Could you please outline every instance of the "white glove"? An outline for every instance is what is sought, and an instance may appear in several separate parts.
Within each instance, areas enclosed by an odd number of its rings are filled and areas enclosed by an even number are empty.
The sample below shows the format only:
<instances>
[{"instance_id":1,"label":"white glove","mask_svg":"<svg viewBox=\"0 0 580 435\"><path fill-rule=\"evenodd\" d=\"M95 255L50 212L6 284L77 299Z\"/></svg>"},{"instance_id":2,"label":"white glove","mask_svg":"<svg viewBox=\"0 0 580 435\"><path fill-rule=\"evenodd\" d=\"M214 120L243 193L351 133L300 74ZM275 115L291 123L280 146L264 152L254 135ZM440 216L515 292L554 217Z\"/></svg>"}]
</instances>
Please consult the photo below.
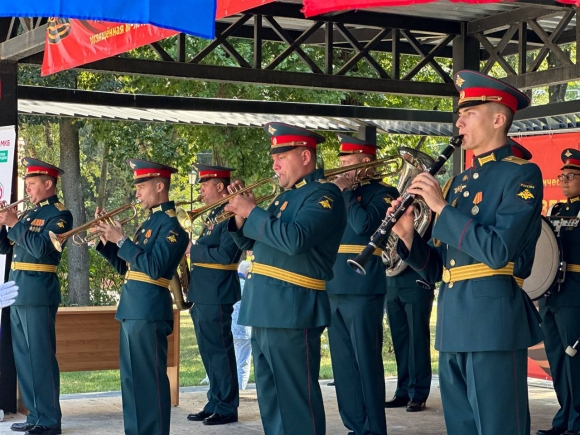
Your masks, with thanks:
<instances>
[{"instance_id":1,"label":"white glove","mask_svg":"<svg viewBox=\"0 0 580 435\"><path fill-rule=\"evenodd\" d=\"M16 286L14 281L10 281L0 285L0 308L3 308L9 306L14 303L16 298L18 294L18 286Z\"/></svg>"}]
</instances>

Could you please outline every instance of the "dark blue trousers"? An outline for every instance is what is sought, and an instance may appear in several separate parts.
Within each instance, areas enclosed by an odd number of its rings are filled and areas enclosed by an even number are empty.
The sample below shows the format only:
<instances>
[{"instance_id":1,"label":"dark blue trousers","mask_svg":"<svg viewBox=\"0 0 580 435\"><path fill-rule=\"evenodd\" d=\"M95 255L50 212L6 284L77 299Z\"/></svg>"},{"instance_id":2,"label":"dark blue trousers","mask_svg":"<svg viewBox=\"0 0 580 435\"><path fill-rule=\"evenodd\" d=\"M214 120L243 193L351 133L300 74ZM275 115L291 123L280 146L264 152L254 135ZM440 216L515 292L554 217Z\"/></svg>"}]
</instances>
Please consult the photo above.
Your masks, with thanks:
<instances>
[{"instance_id":1,"label":"dark blue trousers","mask_svg":"<svg viewBox=\"0 0 580 435\"><path fill-rule=\"evenodd\" d=\"M528 404L527 375L527 349L511 351L467 352L460 353L440 352L439 370L440 389L445 420L448 435L530 435L530 420Z\"/></svg>"},{"instance_id":2,"label":"dark blue trousers","mask_svg":"<svg viewBox=\"0 0 580 435\"><path fill-rule=\"evenodd\" d=\"M62 415L59 402L60 386L60 374L56 354L55 320L58 306L30 306L12 305L10 311L13 349L19 385L24 404L29 411L27 422L32 424L50 427L60 427Z\"/></svg>"},{"instance_id":3,"label":"dark blue trousers","mask_svg":"<svg viewBox=\"0 0 580 435\"><path fill-rule=\"evenodd\" d=\"M302 329L293 329L253 327L251 340L254 362L259 408L265 435L324 435L326 430L324 409L321 391L318 381L320 366L320 337L325 327Z\"/></svg>"},{"instance_id":4,"label":"dark blue trousers","mask_svg":"<svg viewBox=\"0 0 580 435\"><path fill-rule=\"evenodd\" d=\"M553 420L553 426L578 431L580 430L580 356L570 357L564 352L568 345L573 345L580 335L580 307L557 307L544 306L539 309L543 320L542 327L545 337L545 347L553 380L554 387L560 407Z\"/></svg>"},{"instance_id":5,"label":"dark blue trousers","mask_svg":"<svg viewBox=\"0 0 580 435\"><path fill-rule=\"evenodd\" d=\"M203 410L211 414L216 413L227 416L237 413L239 405L239 391L235 351L231 329L233 308L233 304L210 305L195 303L190 312L194 324L200 355L209 379L209 390L207 394L208 401Z\"/></svg>"},{"instance_id":6,"label":"dark blue trousers","mask_svg":"<svg viewBox=\"0 0 580 435\"><path fill-rule=\"evenodd\" d=\"M172 321L122 320L120 331L120 371L125 435L168 435L170 430L170 413L171 405L169 380L167 376L167 350L168 346L167 337L172 331Z\"/></svg>"},{"instance_id":7,"label":"dark blue trousers","mask_svg":"<svg viewBox=\"0 0 580 435\"><path fill-rule=\"evenodd\" d=\"M333 370L339 411L344 425L356 435L384 435L387 431L384 403L385 392L384 371L382 358L383 320L383 311L384 295L340 295L328 294L331 307L331 324L328 331Z\"/></svg>"}]
</instances>

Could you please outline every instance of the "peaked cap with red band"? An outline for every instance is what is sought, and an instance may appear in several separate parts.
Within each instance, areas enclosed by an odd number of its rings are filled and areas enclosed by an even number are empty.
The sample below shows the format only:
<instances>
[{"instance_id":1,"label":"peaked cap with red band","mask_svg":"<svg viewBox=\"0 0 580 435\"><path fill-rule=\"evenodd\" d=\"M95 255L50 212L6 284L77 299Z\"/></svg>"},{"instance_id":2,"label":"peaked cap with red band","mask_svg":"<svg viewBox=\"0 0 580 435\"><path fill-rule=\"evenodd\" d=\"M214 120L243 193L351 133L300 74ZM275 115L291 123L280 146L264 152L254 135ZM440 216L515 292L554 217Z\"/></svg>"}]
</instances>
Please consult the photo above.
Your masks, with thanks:
<instances>
[{"instance_id":1,"label":"peaked cap with red band","mask_svg":"<svg viewBox=\"0 0 580 435\"><path fill-rule=\"evenodd\" d=\"M286 152L297 147L306 147L316 150L317 144L325 142L325 138L318 134L302 128L283 123L271 122L264 125L263 127L266 133L270 136L271 142L271 146L270 155Z\"/></svg>"},{"instance_id":2,"label":"peaked cap with red band","mask_svg":"<svg viewBox=\"0 0 580 435\"><path fill-rule=\"evenodd\" d=\"M159 177L164 178L171 179L171 174L177 173L177 169L161 164L140 159L128 159L126 163L130 166L134 173L134 179L133 184L137 184L151 180L151 179Z\"/></svg>"},{"instance_id":3,"label":"peaked cap with red band","mask_svg":"<svg viewBox=\"0 0 580 435\"><path fill-rule=\"evenodd\" d=\"M45 175L50 176L56 179L65 172L63 170L57 167L37 159L26 157L22 159L22 164L26 169L24 178L35 176Z\"/></svg>"},{"instance_id":4,"label":"peaked cap with red band","mask_svg":"<svg viewBox=\"0 0 580 435\"><path fill-rule=\"evenodd\" d=\"M564 165L561 169L580 169L580 150L569 148L562 151L561 158Z\"/></svg>"},{"instance_id":5,"label":"peaked cap with red band","mask_svg":"<svg viewBox=\"0 0 580 435\"><path fill-rule=\"evenodd\" d=\"M454 79L455 86L459 94L459 98L458 109L469 107L491 102L495 102L509 107L514 113L518 110L522 110L530 104L529 98L519 90L499 80L478 72L469 70L461 70L455 74Z\"/></svg>"},{"instance_id":6,"label":"peaked cap with red band","mask_svg":"<svg viewBox=\"0 0 580 435\"><path fill-rule=\"evenodd\" d=\"M340 143L339 156L354 154L363 154L376 155L377 151L377 146L360 139L344 134L337 133L337 135Z\"/></svg>"},{"instance_id":7,"label":"peaked cap with red band","mask_svg":"<svg viewBox=\"0 0 580 435\"><path fill-rule=\"evenodd\" d=\"M231 179L231 172L235 171L235 169L226 167L205 165L195 163L194 165L197 169L199 174L199 178L198 183L206 181L213 178L218 178Z\"/></svg>"}]
</instances>

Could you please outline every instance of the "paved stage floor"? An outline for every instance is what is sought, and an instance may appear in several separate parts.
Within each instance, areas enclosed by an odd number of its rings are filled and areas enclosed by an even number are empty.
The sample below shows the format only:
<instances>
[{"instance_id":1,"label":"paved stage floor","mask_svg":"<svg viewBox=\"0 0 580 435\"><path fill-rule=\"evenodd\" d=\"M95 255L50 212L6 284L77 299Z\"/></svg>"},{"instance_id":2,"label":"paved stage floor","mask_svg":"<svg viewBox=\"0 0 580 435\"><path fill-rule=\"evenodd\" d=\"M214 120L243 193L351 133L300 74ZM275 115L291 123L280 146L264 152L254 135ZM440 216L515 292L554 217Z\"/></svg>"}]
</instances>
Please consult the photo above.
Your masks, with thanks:
<instances>
[{"instance_id":1,"label":"paved stage floor","mask_svg":"<svg viewBox=\"0 0 580 435\"><path fill-rule=\"evenodd\" d=\"M108 435L123 434L121 398L119 392L76 395L65 395L60 398L63 415L63 435ZM254 385L249 385L249 389L240 392L239 422L222 426L207 427L200 422L191 422L186 420L187 413L200 410L205 403L205 393L208 387L190 387L181 389L180 406L172 409L171 434L206 435L220 434L229 435L263 434ZM407 413L404 408L386 410L388 430L389 435L411 434L416 435L446 435L437 377L434 377L430 398L424 411L417 413ZM537 430L551 427L551 420L558 408L556 397L550 382L529 379L530 404L533 435ZM321 381L322 389L325 404L328 435L346 435L348 432L341 422L338 412L334 387L327 386L328 381ZM4 421L0 423L0 434L17 434L9 429L12 423L25 421L24 415L6 415ZM387 399L392 397L396 387L396 378L386 378Z\"/></svg>"}]
</instances>

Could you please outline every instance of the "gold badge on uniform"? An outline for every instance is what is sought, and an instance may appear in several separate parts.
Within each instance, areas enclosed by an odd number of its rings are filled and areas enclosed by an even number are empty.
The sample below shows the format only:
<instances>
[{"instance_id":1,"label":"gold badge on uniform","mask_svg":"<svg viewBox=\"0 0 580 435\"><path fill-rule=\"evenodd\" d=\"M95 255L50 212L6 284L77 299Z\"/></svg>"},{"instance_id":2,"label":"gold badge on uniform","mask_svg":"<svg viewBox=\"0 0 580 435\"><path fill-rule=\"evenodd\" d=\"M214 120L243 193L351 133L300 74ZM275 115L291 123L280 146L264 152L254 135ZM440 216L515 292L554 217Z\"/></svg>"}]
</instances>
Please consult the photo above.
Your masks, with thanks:
<instances>
[{"instance_id":1,"label":"gold badge on uniform","mask_svg":"<svg viewBox=\"0 0 580 435\"><path fill-rule=\"evenodd\" d=\"M58 227L62 229L66 228L65 227L65 221L63 220L59 220L57 224Z\"/></svg>"},{"instance_id":2,"label":"gold badge on uniform","mask_svg":"<svg viewBox=\"0 0 580 435\"><path fill-rule=\"evenodd\" d=\"M464 85L465 80L461 78L459 74L457 74L456 79L456 84L458 87L462 87L463 83Z\"/></svg>"},{"instance_id":3,"label":"gold badge on uniform","mask_svg":"<svg viewBox=\"0 0 580 435\"><path fill-rule=\"evenodd\" d=\"M323 198L318 202L320 206L324 209L331 210L333 207L333 199L327 196L323 196Z\"/></svg>"},{"instance_id":4,"label":"gold badge on uniform","mask_svg":"<svg viewBox=\"0 0 580 435\"><path fill-rule=\"evenodd\" d=\"M152 230L150 229L148 229L145 235L146 238L150 238L152 234Z\"/></svg>"},{"instance_id":5,"label":"gold badge on uniform","mask_svg":"<svg viewBox=\"0 0 580 435\"><path fill-rule=\"evenodd\" d=\"M532 184L521 183L517 193L515 194L525 202L531 202L531 200L535 199L535 196L532 191L535 190L535 186L531 185Z\"/></svg>"},{"instance_id":6,"label":"gold badge on uniform","mask_svg":"<svg viewBox=\"0 0 580 435\"><path fill-rule=\"evenodd\" d=\"M168 242L172 243L176 243L178 238L178 233L174 231L170 231L167 237L166 238Z\"/></svg>"},{"instance_id":7,"label":"gold badge on uniform","mask_svg":"<svg viewBox=\"0 0 580 435\"><path fill-rule=\"evenodd\" d=\"M469 179L469 174L468 176L467 174L463 176L462 181L465 181Z\"/></svg>"},{"instance_id":8,"label":"gold badge on uniform","mask_svg":"<svg viewBox=\"0 0 580 435\"><path fill-rule=\"evenodd\" d=\"M455 188L454 189L454 193L459 193L463 191L463 189L467 186L466 185L462 185L462 184L460 185Z\"/></svg>"},{"instance_id":9,"label":"gold badge on uniform","mask_svg":"<svg viewBox=\"0 0 580 435\"><path fill-rule=\"evenodd\" d=\"M284 211L287 207L288 203L288 201L285 201L280 208L280 211Z\"/></svg>"}]
</instances>

